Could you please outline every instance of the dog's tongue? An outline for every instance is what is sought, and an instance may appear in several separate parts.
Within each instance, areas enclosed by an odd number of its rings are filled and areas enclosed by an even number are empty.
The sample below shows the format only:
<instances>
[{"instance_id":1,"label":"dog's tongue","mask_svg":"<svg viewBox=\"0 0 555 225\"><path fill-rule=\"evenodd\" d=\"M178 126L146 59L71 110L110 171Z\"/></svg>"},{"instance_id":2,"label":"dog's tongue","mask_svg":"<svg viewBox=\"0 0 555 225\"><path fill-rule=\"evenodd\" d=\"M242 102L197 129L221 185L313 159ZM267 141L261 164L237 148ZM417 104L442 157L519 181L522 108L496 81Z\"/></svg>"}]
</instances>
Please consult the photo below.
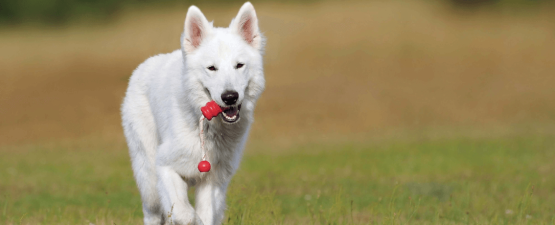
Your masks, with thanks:
<instances>
[{"instance_id":1,"label":"dog's tongue","mask_svg":"<svg viewBox=\"0 0 555 225\"><path fill-rule=\"evenodd\" d=\"M237 115L238 111L237 107L231 107L229 108L224 110L224 113L227 115L225 116L231 117L235 117L233 116Z\"/></svg>"}]
</instances>

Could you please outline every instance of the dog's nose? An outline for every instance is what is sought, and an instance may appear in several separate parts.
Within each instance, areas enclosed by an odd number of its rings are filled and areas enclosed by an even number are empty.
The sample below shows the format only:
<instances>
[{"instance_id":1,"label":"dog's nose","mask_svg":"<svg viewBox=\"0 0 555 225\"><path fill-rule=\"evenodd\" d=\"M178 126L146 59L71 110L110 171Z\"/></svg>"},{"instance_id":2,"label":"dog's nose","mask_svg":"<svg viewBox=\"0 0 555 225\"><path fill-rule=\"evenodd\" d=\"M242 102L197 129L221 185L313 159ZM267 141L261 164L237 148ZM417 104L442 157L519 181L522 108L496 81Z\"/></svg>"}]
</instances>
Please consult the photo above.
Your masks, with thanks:
<instances>
[{"instance_id":1,"label":"dog's nose","mask_svg":"<svg viewBox=\"0 0 555 225\"><path fill-rule=\"evenodd\" d=\"M225 91L221 96L221 97L223 101L226 105L232 105L236 103L239 96L239 94L235 91Z\"/></svg>"}]
</instances>

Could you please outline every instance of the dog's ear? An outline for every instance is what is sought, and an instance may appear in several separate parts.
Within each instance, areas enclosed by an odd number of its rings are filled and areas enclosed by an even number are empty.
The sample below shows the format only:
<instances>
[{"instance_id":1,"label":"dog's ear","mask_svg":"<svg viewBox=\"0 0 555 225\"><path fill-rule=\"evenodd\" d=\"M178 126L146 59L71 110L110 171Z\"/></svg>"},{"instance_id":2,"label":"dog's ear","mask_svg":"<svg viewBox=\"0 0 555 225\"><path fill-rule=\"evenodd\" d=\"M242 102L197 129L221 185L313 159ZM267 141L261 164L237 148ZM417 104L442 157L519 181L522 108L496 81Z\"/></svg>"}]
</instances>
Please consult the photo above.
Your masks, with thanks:
<instances>
[{"instance_id":1,"label":"dog's ear","mask_svg":"<svg viewBox=\"0 0 555 225\"><path fill-rule=\"evenodd\" d=\"M199 47L202 42L210 33L212 28L212 24L208 22L203 14L197 6L191 6L188 10L185 21L184 28L184 32L182 38L182 47L187 54L191 53Z\"/></svg>"},{"instance_id":2,"label":"dog's ear","mask_svg":"<svg viewBox=\"0 0 555 225\"><path fill-rule=\"evenodd\" d=\"M253 6L250 2L246 2L241 8L236 18L233 19L230 25L230 27L233 31L237 33L250 45L258 50L262 49L263 45L263 39L258 27L258 21L255 10Z\"/></svg>"}]
</instances>

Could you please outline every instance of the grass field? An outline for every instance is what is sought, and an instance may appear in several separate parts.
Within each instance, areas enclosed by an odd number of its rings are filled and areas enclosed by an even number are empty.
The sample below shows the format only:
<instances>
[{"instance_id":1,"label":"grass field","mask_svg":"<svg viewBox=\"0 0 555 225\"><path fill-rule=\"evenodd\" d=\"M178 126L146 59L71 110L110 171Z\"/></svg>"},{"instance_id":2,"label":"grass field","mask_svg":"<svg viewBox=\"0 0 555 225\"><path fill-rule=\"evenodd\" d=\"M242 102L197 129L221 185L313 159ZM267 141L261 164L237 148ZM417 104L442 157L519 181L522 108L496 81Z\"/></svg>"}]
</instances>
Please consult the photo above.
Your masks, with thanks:
<instances>
[{"instance_id":1,"label":"grass field","mask_svg":"<svg viewBox=\"0 0 555 225\"><path fill-rule=\"evenodd\" d=\"M517 10L513 8L482 8L458 10L434 1L317 1L305 3L255 3L262 30L268 39L265 58L266 90L257 105L254 124L243 162L229 189L226 224L555 224L555 212L555 56L554 7L548 5ZM184 3L173 7L125 9L113 22L97 24L70 24L63 27L13 27L0 30L0 180L0 224L139 224L142 216L140 199L133 178L120 124L119 109L130 74L136 66L150 56L179 49L179 39L188 5ZM239 2L221 5L199 4L202 11L218 26L226 26L240 7Z\"/></svg>"},{"instance_id":2,"label":"grass field","mask_svg":"<svg viewBox=\"0 0 555 225\"><path fill-rule=\"evenodd\" d=\"M553 224L555 220L555 176L555 140L552 135L531 137L473 138L463 138L365 143L305 144L270 154L252 153L245 157L241 168L230 186L226 224ZM5 169L0 172L0 192L2 196L1 221L6 224L124 224L138 224L141 220L140 198L133 179L125 146L120 143L104 143L89 139L70 143L44 146L21 146L14 149L1 149L0 163Z\"/></svg>"}]
</instances>

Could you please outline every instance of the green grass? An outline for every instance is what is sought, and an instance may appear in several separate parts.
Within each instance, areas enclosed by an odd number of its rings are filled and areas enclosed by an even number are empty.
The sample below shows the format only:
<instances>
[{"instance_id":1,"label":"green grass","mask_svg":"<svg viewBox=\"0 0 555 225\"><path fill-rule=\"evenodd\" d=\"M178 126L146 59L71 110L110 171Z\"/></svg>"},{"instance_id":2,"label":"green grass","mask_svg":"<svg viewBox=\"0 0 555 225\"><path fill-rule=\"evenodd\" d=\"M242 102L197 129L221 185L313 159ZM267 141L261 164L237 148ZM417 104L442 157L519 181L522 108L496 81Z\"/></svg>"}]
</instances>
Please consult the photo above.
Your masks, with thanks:
<instances>
[{"instance_id":1,"label":"green grass","mask_svg":"<svg viewBox=\"0 0 555 225\"><path fill-rule=\"evenodd\" d=\"M390 141L378 143L306 144L286 149L273 149L268 154L261 149L246 153L240 170L233 179L229 189L225 224L555 224L555 139L551 136L541 137L516 137L472 139L467 138L411 141ZM125 146L121 143L105 143L93 141L79 141L78 143L4 148L0 152L0 224L84 224L88 221L97 224L136 224L141 222L140 200L133 178Z\"/></svg>"}]
</instances>

